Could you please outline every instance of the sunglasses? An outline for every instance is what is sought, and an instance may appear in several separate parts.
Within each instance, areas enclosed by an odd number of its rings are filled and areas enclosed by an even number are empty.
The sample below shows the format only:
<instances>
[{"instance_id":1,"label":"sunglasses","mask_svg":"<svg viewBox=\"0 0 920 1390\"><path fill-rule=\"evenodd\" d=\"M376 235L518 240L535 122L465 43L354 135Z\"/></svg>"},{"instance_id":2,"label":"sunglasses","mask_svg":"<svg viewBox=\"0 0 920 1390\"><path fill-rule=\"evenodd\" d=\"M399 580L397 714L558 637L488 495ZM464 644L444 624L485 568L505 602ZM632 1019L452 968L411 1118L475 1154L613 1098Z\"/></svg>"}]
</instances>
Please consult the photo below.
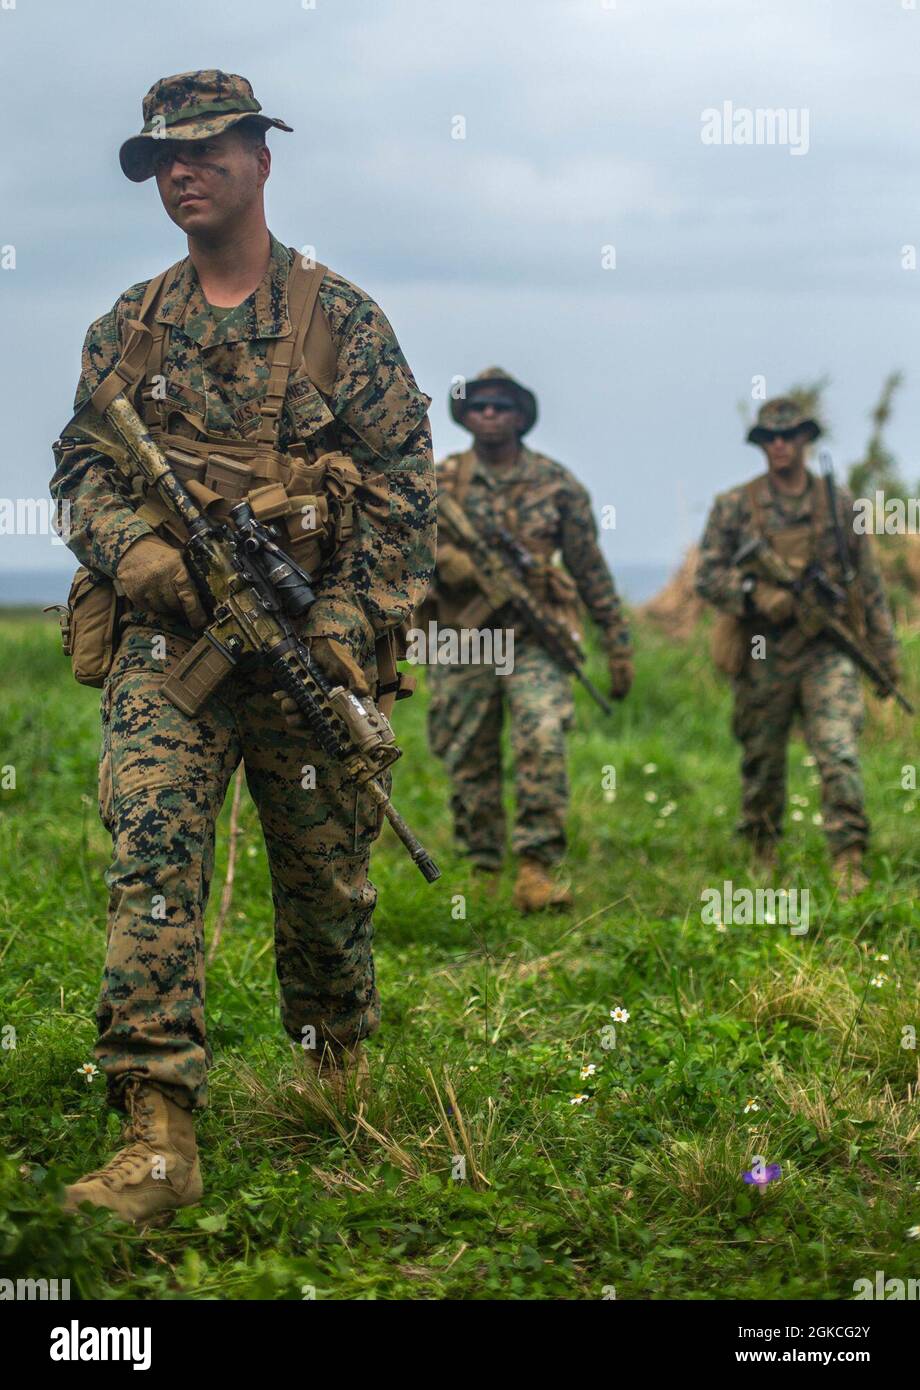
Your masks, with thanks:
<instances>
[{"instance_id":1,"label":"sunglasses","mask_svg":"<svg viewBox=\"0 0 920 1390\"><path fill-rule=\"evenodd\" d=\"M769 431L763 430L760 438L762 443L766 444L781 440L792 442L800 436L800 428L786 430Z\"/></svg>"},{"instance_id":2,"label":"sunglasses","mask_svg":"<svg viewBox=\"0 0 920 1390\"><path fill-rule=\"evenodd\" d=\"M477 398L467 404L466 411L479 413L490 407L498 413L512 412L518 408L515 404L504 399L490 398Z\"/></svg>"},{"instance_id":3,"label":"sunglasses","mask_svg":"<svg viewBox=\"0 0 920 1390\"><path fill-rule=\"evenodd\" d=\"M151 162L155 172L171 167L178 156L187 165L197 166L214 162L214 145L208 141L202 141L196 146L192 142L164 141L152 155Z\"/></svg>"}]
</instances>

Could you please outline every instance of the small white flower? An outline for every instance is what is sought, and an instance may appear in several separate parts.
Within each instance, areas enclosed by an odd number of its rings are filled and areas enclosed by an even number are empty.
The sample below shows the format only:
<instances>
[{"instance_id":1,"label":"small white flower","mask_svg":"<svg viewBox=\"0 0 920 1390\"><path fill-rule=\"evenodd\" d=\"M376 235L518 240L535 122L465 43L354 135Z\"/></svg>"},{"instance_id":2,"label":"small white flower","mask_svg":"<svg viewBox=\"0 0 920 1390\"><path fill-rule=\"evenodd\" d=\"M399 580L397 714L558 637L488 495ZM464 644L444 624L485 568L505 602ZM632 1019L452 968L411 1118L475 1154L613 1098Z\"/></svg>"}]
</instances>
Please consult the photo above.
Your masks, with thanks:
<instances>
[{"instance_id":1,"label":"small white flower","mask_svg":"<svg viewBox=\"0 0 920 1390\"><path fill-rule=\"evenodd\" d=\"M726 925L718 921L715 926L716 931L720 933L725 933L729 930Z\"/></svg>"},{"instance_id":2,"label":"small white flower","mask_svg":"<svg viewBox=\"0 0 920 1390\"><path fill-rule=\"evenodd\" d=\"M874 957L875 960L881 962L889 963L890 956L886 953L877 953Z\"/></svg>"},{"instance_id":3,"label":"small white flower","mask_svg":"<svg viewBox=\"0 0 920 1390\"><path fill-rule=\"evenodd\" d=\"M814 812L811 818L812 822L815 826L821 826L823 823L823 815L819 812Z\"/></svg>"},{"instance_id":4,"label":"small white flower","mask_svg":"<svg viewBox=\"0 0 920 1390\"><path fill-rule=\"evenodd\" d=\"M870 979L870 985L874 987L881 988L887 980L887 976L883 974L879 974Z\"/></svg>"},{"instance_id":5,"label":"small white flower","mask_svg":"<svg viewBox=\"0 0 920 1390\"><path fill-rule=\"evenodd\" d=\"M656 792L652 791L649 791L644 794L645 801L650 804L657 802L658 796Z\"/></svg>"},{"instance_id":6,"label":"small white flower","mask_svg":"<svg viewBox=\"0 0 920 1390\"><path fill-rule=\"evenodd\" d=\"M85 1063L76 1069L78 1075L82 1075L87 1084L91 1083L95 1076L99 1075L99 1070L94 1063Z\"/></svg>"},{"instance_id":7,"label":"small white flower","mask_svg":"<svg viewBox=\"0 0 920 1390\"><path fill-rule=\"evenodd\" d=\"M610 1017L616 1022L620 1022L624 1023L629 1020L630 1015L627 1010L619 1006L618 1006L610 1011Z\"/></svg>"},{"instance_id":8,"label":"small white flower","mask_svg":"<svg viewBox=\"0 0 920 1390\"><path fill-rule=\"evenodd\" d=\"M792 812L791 819L794 821L802 821L804 817L803 816L803 812L800 810L796 810Z\"/></svg>"},{"instance_id":9,"label":"small white flower","mask_svg":"<svg viewBox=\"0 0 920 1390\"><path fill-rule=\"evenodd\" d=\"M251 858L256 857L258 851L256 845L251 845L247 847L247 856Z\"/></svg>"},{"instance_id":10,"label":"small white flower","mask_svg":"<svg viewBox=\"0 0 920 1390\"><path fill-rule=\"evenodd\" d=\"M667 817L673 814L677 807L676 803L672 801L668 801L661 809L660 813L663 817Z\"/></svg>"},{"instance_id":11,"label":"small white flower","mask_svg":"<svg viewBox=\"0 0 920 1390\"><path fill-rule=\"evenodd\" d=\"M812 767L816 765L816 758L810 754L804 757L802 761L802 766L808 767Z\"/></svg>"},{"instance_id":12,"label":"small white flower","mask_svg":"<svg viewBox=\"0 0 920 1390\"><path fill-rule=\"evenodd\" d=\"M571 1105L578 1105L582 1104L590 1098L587 1094L579 1094L569 1100Z\"/></svg>"},{"instance_id":13,"label":"small white flower","mask_svg":"<svg viewBox=\"0 0 920 1390\"><path fill-rule=\"evenodd\" d=\"M616 799L616 792L613 788L604 790L603 797L604 801L610 803L614 802Z\"/></svg>"},{"instance_id":14,"label":"small white flower","mask_svg":"<svg viewBox=\"0 0 920 1390\"><path fill-rule=\"evenodd\" d=\"M650 762L643 765L642 772L646 775L652 775L657 772L657 765L651 762Z\"/></svg>"},{"instance_id":15,"label":"small white flower","mask_svg":"<svg viewBox=\"0 0 920 1390\"><path fill-rule=\"evenodd\" d=\"M760 1107L755 1098L749 1098L744 1108L744 1113L747 1114L753 1112L759 1111Z\"/></svg>"},{"instance_id":16,"label":"small white flower","mask_svg":"<svg viewBox=\"0 0 920 1390\"><path fill-rule=\"evenodd\" d=\"M585 1064L580 1071L580 1078L584 1080L594 1076L597 1070L596 1064Z\"/></svg>"},{"instance_id":17,"label":"small white flower","mask_svg":"<svg viewBox=\"0 0 920 1390\"><path fill-rule=\"evenodd\" d=\"M909 1239L914 1240L920 1238L920 1225L915 1225L907 1230L906 1234Z\"/></svg>"}]
</instances>

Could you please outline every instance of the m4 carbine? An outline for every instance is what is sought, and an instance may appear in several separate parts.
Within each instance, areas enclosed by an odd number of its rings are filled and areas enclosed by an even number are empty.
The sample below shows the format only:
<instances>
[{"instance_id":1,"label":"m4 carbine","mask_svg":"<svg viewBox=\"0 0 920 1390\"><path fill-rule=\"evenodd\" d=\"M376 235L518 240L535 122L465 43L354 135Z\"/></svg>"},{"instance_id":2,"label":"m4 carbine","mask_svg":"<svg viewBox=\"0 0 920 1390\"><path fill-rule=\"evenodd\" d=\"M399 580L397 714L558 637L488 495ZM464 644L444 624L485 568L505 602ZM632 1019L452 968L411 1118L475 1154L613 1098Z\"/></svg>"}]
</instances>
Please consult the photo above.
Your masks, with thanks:
<instances>
[{"instance_id":1,"label":"m4 carbine","mask_svg":"<svg viewBox=\"0 0 920 1390\"><path fill-rule=\"evenodd\" d=\"M470 520L453 497L442 494L438 501L438 523L472 559L476 570L475 582L493 613L507 606L515 613L537 640L562 667L576 677L605 714L612 715L613 707L584 672L585 657L576 634L569 631L547 607L534 598L522 577L537 566L537 562L523 544L504 528L486 525L483 534Z\"/></svg>"},{"instance_id":2,"label":"m4 carbine","mask_svg":"<svg viewBox=\"0 0 920 1390\"><path fill-rule=\"evenodd\" d=\"M912 704L899 690L880 664L832 609L846 604L846 594L830 578L819 564L811 563L798 576L782 557L769 546L763 537L755 537L738 549L731 564L791 592L795 603L797 626L807 638L826 636L855 663L873 682L881 696L891 695L909 715L915 712Z\"/></svg>"},{"instance_id":3,"label":"m4 carbine","mask_svg":"<svg viewBox=\"0 0 920 1390\"><path fill-rule=\"evenodd\" d=\"M270 667L280 687L292 697L323 750L342 767L353 782L366 787L428 883L441 877L438 867L391 802L379 775L402 755L388 720L372 701L330 681L296 633L292 620L307 613L315 598L309 575L284 553L271 526L259 522L245 500L231 508L231 524L221 523L202 510L170 465L126 396L119 392L101 414L87 401L62 433L100 448L129 479L139 473L187 527L189 537L183 553L210 619L199 640L176 665L163 684L163 692L185 715L194 716L228 673L249 654Z\"/></svg>"}]
</instances>

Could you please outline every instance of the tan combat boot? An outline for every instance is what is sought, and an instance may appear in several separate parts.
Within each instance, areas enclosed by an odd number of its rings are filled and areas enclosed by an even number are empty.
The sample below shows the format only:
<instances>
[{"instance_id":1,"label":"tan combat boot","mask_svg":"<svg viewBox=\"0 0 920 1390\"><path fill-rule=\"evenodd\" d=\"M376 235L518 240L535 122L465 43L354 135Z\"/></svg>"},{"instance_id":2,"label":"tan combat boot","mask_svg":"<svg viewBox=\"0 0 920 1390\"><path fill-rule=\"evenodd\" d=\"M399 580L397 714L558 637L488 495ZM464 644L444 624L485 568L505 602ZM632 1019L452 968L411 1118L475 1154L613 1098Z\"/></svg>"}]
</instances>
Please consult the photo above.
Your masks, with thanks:
<instances>
[{"instance_id":1,"label":"tan combat boot","mask_svg":"<svg viewBox=\"0 0 920 1390\"><path fill-rule=\"evenodd\" d=\"M833 866L833 873L839 900L846 900L864 891L869 885L869 880L863 869L863 850L859 845L852 845L835 855Z\"/></svg>"},{"instance_id":2,"label":"tan combat boot","mask_svg":"<svg viewBox=\"0 0 920 1390\"><path fill-rule=\"evenodd\" d=\"M541 862L522 856L513 894L513 903L518 910L525 913L537 912L548 908L561 909L571 906L573 901L571 890L565 885L556 882L545 865Z\"/></svg>"},{"instance_id":3,"label":"tan combat boot","mask_svg":"<svg viewBox=\"0 0 920 1390\"><path fill-rule=\"evenodd\" d=\"M101 1169L90 1173L65 1189L64 1210L75 1212L82 1201L110 1209L126 1221L142 1222L174 1209L198 1203L203 1191L192 1115L154 1088L139 1081L132 1081L127 1086L125 1096L129 1118L122 1136L130 1142Z\"/></svg>"},{"instance_id":4,"label":"tan combat boot","mask_svg":"<svg viewBox=\"0 0 920 1390\"><path fill-rule=\"evenodd\" d=\"M294 1046L295 1056L299 1056L309 1082L328 1092L337 1107L342 1110L349 1108L350 1102L356 1103L366 1097L370 1082L369 1063L360 1040L349 1048L333 1048L327 1043L322 1050Z\"/></svg>"}]
</instances>

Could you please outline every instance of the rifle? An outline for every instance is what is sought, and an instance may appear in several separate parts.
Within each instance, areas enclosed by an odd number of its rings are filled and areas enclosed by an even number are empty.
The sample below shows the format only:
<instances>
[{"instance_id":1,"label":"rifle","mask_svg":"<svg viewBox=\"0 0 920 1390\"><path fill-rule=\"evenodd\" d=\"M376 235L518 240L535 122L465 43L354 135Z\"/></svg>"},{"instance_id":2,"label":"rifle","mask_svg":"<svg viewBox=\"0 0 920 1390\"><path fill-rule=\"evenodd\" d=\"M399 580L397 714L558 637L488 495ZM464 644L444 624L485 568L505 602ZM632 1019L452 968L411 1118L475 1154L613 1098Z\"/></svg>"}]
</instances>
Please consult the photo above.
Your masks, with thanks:
<instances>
[{"instance_id":1,"label":"rifle","mask_svg":"<svg viewBox=\"0 0 920 1390\"><path fill-rule=\"evenodd\" d=\"M388 720L370 699L363 699L327 678L297 634L292 620L308 612L315 599L310 576L282 551L275 528L258 520L245 499L230 508L231 525L210 518L178 477L123 392L115 396L100 415L89 400L75 415L61 436L80 439L102 449L128 479L139 473L183 522L190 535L182 552L210 619L199 640L174 667L161 688L169 700L186 715L193 716L243 656L253 656L271 668L281 688L292 697L325 753L343 767L353 783L366 786L425 879L434 883L441 871L391 802L379 775L402 755Z\"/></svg>"},{"instance_id":2,"label":"rifle","mask_svg":"<svg viewBox=\"0 0 920 1390\"><path fill-rule=\"evenodd\" d=\"M832 457L829 450L823 448L819 454L819 461L826 488L827 498L835 535L835 542L844 585L848 589L856 577L845 541L838 512L836 486Z\"/></svg>"},{"instance_id":3,"label":"rifle","mask_svg":"<svg viewBox=\"0 0 920 1390\"><path fill-rule=\"evenodd\" d=\"M534 598L521 576L536 567L537 561L521 543L504 528L485 524L484 536L479 533L455 499L448 495L440 495L438 503L439 521L456 542L469 553L476 566L476 582L492 613L509 605L554 659L566 670L575 676L606 715L612 714L613 707L584 672L585 655L575 634L571 632L542 604ZM501 556L502 549L510 556L510 562Z\"/></svg>"},{"instance_id":4,"label":"rifle","mask_svg":"<svg viewBox=\"0 0 920 1390\"><path fill-rule=\"evenodd\" d=\"M799 575L768 545L763 537L755 537L737 550L732 561L733 566L753 568L753 572L768 581L791 592L796 602L796 620L805 637L812 638L822 635L828 638L842 651L871 679L882 696L892 695L907 713L914 714L914 707L865 647L831 609L846 604L846 593L833 582L819 564L811 563Z\"/></svg>"}]
</instances>

